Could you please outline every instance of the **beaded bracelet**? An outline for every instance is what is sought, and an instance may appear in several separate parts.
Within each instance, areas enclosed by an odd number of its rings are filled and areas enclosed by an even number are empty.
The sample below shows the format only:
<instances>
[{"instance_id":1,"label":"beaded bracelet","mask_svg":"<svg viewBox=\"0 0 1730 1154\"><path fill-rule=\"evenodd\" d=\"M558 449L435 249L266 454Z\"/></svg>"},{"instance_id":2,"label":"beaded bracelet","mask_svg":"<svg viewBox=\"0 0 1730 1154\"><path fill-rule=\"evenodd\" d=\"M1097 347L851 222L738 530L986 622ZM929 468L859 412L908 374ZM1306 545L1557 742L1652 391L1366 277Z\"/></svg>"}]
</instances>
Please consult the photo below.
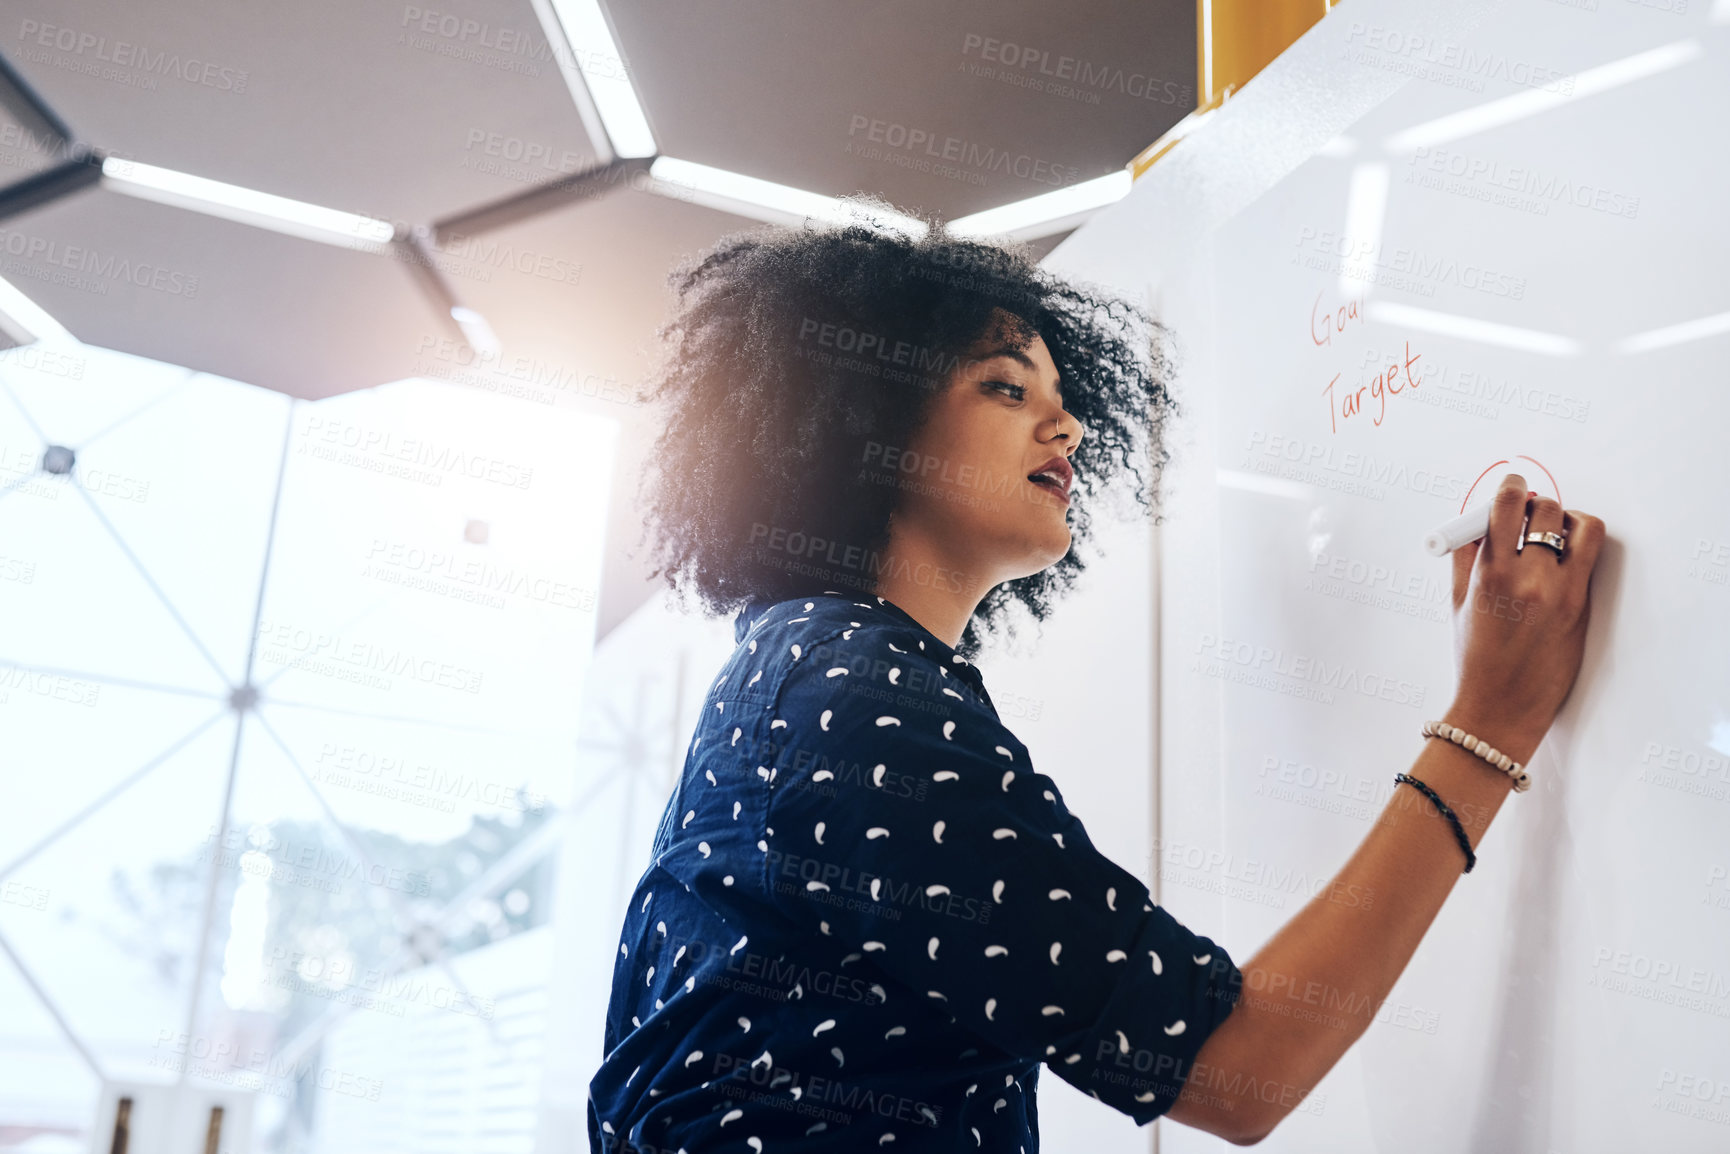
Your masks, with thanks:
<instances>
[{"instance_id":1,"label":"beaded bracelet","mask_svg":"<svg viewBox=\"0 0 1730 1154\"><path fill-rule=\"evenodd\" d=\"M1453 810L1445 804L1431 788L1421 781L1407 774L1396 774L1396 784L1409 784L1422 792L1436 807L1441 814L1451 825L1458 842L1466 857L1465 873L1470 873L1475 865L1475 855L1468 838Z\"/></svg>"},{"instance_id":2,"label":"beaded bracelet","mask_svg":"<svg viewBox=\"0 0 1730 1154\"><path fill-rule=\"evenodd\" d=\"M1487 742L1477 738L1460 728L1438 720L1425 722L1421 733L1426 737L1440 737L1449 740L1493 765L1511 778L1515 792L1524 792L1530 788L1531 778L1522 765L1494 748Z\"/></svg>"}]
</instances>

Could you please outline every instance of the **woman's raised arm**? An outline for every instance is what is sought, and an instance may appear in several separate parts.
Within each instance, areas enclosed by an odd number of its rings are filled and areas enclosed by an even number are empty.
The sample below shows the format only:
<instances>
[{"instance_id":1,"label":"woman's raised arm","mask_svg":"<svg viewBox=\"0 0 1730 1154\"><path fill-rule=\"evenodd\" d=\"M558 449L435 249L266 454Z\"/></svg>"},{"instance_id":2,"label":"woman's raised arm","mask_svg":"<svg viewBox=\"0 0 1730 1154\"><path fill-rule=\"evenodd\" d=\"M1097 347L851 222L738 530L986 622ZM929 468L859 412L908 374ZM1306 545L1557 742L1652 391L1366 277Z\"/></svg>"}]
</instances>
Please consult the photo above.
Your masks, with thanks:
<instances>
[{"instance_id":1,"label":"woman's raised arm","mask_svg":"<svg viewBox=\"0 0 1730 1154\"><path fill-rule=\"evenodd\" d=\"M1319 1082L1371 1022L1464 869L1465 858L1450 824L1416 788L1398 786L1379 820L1336 877L1245 964L1242 995L1233 1013L1207 1040L1169 1117L1243 1145L1260 1141ZM1488 536L1454 553L1453 595L1461 684L1444 718L1523 764L1531 757L1574 683L1581 662L1589 610L1589 581L1605 536L1602 520L1529 496L1523 477L1510 473L1494 496ZM1428 786L1456 813L1474 849L1511 789L1510 779L1480 757L1446 740L1428 740L1408 773ZM1516 551L1528 512L1531 531L1564 531L1568 539L1561 555L1540 544ZM1328 897L1339 892L1373 892L1373 902L1345 905Z\"/></svg>"}]
</instances>

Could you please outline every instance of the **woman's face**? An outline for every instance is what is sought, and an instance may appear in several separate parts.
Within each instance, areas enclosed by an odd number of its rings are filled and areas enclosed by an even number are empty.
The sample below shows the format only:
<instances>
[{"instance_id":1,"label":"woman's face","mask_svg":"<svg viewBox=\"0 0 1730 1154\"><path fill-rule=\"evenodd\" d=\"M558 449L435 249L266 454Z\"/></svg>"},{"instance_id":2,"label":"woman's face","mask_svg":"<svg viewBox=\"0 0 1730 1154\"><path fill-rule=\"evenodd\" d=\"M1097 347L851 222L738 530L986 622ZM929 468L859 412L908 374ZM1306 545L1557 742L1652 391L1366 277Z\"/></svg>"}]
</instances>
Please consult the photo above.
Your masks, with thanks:
<instances>
[{"instance_id":1,"label":"woman's face","mask_svg":"<svg viewBox=\"0 0 1730 1154\"><path fill-rule=\"evenodd\" d=\"M1038 572L1064 557L1071 543L1067 515L1073 473L1068 461L1084 434L1081 424L1064 410L1058 371L1043 340L1037 334L1019 350L1001 331L982 341L954 370L910 447L911 453L894 463L902 489L893 524L920 532L953 556L962 580L982 593L998 583Z\"/></svg>"}]
</instances>

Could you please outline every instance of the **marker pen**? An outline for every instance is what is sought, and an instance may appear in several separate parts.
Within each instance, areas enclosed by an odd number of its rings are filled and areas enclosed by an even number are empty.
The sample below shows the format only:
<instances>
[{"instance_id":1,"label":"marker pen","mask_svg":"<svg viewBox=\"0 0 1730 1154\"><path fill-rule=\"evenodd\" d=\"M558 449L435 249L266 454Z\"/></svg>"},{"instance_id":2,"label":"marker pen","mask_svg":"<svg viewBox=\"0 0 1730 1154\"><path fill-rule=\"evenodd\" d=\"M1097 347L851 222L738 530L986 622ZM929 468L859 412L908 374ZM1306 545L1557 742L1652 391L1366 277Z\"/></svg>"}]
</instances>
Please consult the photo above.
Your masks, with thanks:
<instances>
[{"instance_id":1,"label":"marker pen","mask_svg":"<svg viewBox=\"0 0 1730 1154\"><path fill-rule=\"evenodd\" d=\"M1424 539L1424 548L1432 556L1444 556L1466 544L1484 537L1488 533L1491 505L1486 503L1465 512L1432 530Z\"/></svg>"}]
</instances>

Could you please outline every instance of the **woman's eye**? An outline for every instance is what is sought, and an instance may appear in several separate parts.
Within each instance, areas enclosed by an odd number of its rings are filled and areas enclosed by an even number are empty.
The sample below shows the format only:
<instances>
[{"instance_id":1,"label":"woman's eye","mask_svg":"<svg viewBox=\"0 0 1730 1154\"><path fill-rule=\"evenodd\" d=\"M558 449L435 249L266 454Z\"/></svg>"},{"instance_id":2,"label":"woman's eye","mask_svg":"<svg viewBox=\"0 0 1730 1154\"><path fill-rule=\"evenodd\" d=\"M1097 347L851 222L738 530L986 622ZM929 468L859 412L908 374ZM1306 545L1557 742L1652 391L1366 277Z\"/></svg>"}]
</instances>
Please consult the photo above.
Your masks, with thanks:
<instances>
[{"instance_id":1,"label":"woman's eye","mask_svg":"<svg viewBox=\"0 0 1730 1154\"><path fill-rule=\"evenodd\" d=\"M1002 381L987 381L987 387L999 390L1017 400L1024 399L1026 389L1022 386Z\"/></svg>"}]
</instances>

